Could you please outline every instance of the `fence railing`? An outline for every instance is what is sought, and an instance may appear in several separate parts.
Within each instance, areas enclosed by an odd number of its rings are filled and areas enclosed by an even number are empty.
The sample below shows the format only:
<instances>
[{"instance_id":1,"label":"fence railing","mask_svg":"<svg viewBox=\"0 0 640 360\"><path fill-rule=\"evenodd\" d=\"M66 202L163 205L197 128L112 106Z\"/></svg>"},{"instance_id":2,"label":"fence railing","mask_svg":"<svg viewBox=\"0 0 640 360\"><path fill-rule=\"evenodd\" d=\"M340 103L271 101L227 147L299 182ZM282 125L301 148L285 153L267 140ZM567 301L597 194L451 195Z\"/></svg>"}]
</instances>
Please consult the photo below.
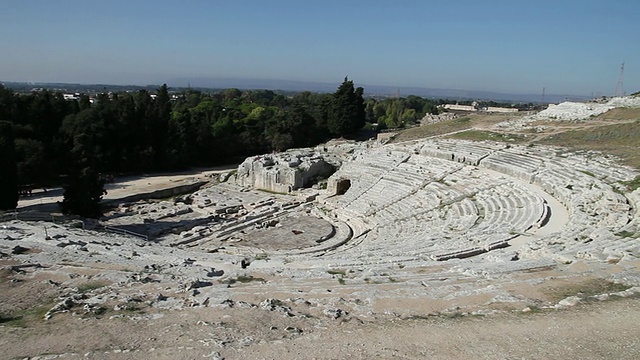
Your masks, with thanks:
<instances>
[{"instance_id":1,"label":"fence railing","mask_svg":"<svg viewBox=\"0 0 640 360\"><path fill-rule=\"evenodd\" d=\"M123 235L127 235L136 237L141 238L148 241L149 239L148 235L146 235L138 233L128 230L120 228L109 226L100 226L104 231L116 233Z\"/></svg>"},{"instance_id":2,"label":"fence railing","mask_svg":"<svg viewBox=\"0 0 640 360\"><path fill-rule=\"evenodd\" d=\"M18 220L29 221L39 221L60 222L70 220L70 218L66 216L47 213L35 212L6 212L0 215L0 221Z\"/></svg>"}]
</instances>

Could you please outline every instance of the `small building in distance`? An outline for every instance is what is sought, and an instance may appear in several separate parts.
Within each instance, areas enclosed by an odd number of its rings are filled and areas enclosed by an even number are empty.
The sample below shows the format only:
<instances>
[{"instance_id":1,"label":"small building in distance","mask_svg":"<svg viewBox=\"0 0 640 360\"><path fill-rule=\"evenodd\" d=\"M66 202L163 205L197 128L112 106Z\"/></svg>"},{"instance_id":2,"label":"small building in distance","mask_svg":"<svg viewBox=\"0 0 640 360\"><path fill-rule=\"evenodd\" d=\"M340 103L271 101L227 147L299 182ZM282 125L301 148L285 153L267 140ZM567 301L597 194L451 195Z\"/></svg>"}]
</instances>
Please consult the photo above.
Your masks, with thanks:
<instances>
[{"instance_id":1,"label":"small building in distance","mask_svg":"<svg viewBox=\"0 0 640 360\"><path fill-rule=\"evenodd\" d=\"M442 107L446 110L453 111L478 112L504 113L514 113L520 111L516 108L506 107L499 107L493 106L481 107L478 102L475 101L470 104L472 105L448 104L446 104Z\"/></svg>"},{"instance_id":2,"label":"small building in distance","mask_svg":"<svg viewBox=\"0 0 640 360\"><path fill-rule=\"evenodd\" d=\"M80 98L80 94L76 94L64 93L63 96L64 100L69 100L67 101L75 100L79 100Z\"/></svg>"},{"instance_id":3,"label":"small building in distance","mask_svg":"<svg viewBox=\"0 0 640 360\"><path fill-rule=\"evenodd\" d=\"M516 108L512 108L496 107L488 107L481 110L484 110L482 111L497 113L514 113L520 111Z\"/></svg>"},{"instance_id":4,"label":"small building in distance","mask_svg":"<svg viewBox=\"0 0 640 360\"><path fill-rule=\"evenodd\" d=\"M468 105L450 104L446 104L444 105L444 109L448 110L459 111L465 111L474 112L478 111L478 110L476 106L478 105L474 102L472 105Z\"/></svg>"}]
</instances>

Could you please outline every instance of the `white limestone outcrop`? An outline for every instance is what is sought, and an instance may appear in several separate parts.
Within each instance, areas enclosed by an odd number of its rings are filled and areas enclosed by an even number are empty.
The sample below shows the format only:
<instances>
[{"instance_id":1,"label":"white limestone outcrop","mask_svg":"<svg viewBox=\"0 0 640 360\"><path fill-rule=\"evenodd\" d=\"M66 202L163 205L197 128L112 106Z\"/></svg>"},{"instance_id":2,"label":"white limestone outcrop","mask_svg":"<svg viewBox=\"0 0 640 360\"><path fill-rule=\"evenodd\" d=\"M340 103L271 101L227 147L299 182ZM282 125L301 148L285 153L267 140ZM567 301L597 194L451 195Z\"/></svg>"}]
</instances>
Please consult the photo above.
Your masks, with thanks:
<instances>
[{"instance_id":1,"label":"white limestone outcrop","mask_svg":"<svg viewBox=\"0 0 640 360\"><path fill-rule=\"evenodd\" d=\"M236 182L242 186L249 186L258 189L280 193L289 193L294 190L309 186L313 183L314 179L327 177L333 173L335 168L330 162L326 161L324 156L320 153L309 150L296 150L278 154L266 155L247 158L243 163L239 165L236 177Z\"/></svg>"}]
</instances>

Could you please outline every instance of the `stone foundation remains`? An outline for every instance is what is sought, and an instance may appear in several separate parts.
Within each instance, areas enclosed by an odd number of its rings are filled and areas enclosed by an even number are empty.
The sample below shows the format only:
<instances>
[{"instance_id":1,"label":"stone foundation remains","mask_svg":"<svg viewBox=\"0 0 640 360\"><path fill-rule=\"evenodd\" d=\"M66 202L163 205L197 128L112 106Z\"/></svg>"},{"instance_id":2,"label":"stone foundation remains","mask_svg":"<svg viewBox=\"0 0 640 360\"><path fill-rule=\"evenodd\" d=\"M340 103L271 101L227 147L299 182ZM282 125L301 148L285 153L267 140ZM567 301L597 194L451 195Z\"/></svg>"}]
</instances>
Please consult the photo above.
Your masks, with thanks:
<instances>
[{"instance_id":1,"label":"stone foundation remains","mask_svg":"<svg viewBox=\"0 0 640 360\"><path fill-rule=\"evenodd\" d=\"M282 153L247 158L238 168L236 180L238 185L251 187L262 190L279 193L289 193L294 190L311 186L319 179L327 178L335 172L336 166L325 159L327 156L319 152L310 150L295 150Z\"/></svg>"}]
</instances>

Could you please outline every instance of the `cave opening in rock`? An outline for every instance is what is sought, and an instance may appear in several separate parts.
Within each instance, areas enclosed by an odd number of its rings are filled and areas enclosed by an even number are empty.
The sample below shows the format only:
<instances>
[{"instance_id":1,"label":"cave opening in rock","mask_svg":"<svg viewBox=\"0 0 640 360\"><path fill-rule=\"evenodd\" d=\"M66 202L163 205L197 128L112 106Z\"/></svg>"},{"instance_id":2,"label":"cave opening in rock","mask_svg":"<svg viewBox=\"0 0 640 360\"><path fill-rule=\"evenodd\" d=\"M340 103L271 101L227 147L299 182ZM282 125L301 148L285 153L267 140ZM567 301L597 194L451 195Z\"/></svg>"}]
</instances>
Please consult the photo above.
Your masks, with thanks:
<instances>
[{"instance_id":1,"label":"cave opening in rock","mask_svg":"<svg viewBox=\"0 0 640 360\"><path fill-rule=\"evenodd\" d=\"M349 179L342 179L337 182L336 191L336 195L344 195L349 189L351 185L351 183Z\"/></svg>"}]
</instances>

